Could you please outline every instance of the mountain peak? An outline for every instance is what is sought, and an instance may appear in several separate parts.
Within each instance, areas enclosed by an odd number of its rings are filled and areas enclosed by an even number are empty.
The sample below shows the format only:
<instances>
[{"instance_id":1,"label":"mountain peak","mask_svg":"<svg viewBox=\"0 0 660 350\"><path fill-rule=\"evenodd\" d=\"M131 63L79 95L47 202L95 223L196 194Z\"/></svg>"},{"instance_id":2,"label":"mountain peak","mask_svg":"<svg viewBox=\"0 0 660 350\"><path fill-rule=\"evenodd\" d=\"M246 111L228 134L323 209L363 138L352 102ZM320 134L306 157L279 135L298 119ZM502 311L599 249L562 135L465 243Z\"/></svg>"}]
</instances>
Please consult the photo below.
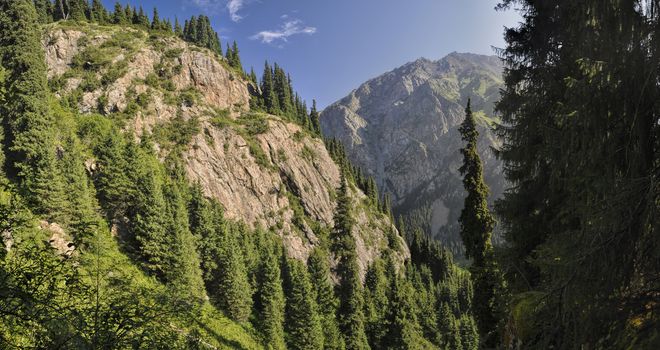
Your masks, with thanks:
<instances>
[{"instance_id":1,"label":"mountain peak","mask_svg":"<svg viewBox=\"0 0 660 350\"><path fill-rule=\"evenodd\" d=\"M468 98L472 99L474 111L480 116L492 114L494 102L498 99L502 81L501 77L502 65L498 57L466 53L453 52L435 62L426 58L420 58L366 82L348 96L325 109L320 116L324 134L342 141L352 162L375 178L380 188L391 194L396 214L423 213L429 219L428 226L454 253L461 254L457 220L462 206L462 186L457 161L460 157L461 140L457 128L464 118L464 105ZM502 192L503 184L500 174L500 164L487 150L495 141L488 129L482 131L484 136L479 148L483 155L485 176L495 198Z\"/></svg>"}]
</instances>

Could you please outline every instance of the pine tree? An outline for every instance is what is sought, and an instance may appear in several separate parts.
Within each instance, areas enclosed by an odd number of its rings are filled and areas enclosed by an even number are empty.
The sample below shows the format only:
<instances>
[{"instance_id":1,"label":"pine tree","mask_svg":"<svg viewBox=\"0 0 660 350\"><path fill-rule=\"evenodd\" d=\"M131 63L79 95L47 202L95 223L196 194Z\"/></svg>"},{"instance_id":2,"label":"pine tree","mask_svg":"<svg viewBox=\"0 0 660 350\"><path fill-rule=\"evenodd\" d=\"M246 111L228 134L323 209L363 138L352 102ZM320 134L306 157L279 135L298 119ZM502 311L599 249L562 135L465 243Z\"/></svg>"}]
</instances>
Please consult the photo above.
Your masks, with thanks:
<instances>
[{"instance_id":1,"label":"pine tree","mask_svg":"<svg viewBox=\"0 0 660 350\"><path fill-rule=\"evenodd\" d=\"M219 262L219 281L218 290L211 292L216 294L217 303L226 314L230 318L238 322L243 322L247 321L252 305L252 294L245 265L238 242L236 229L227 232L224 241L222 255Z\"/></svg>"},{"instance_id":2,"label":"pine tree","mask_svg":"<svg viewBox=\"0 0 660 350\"><path fill-rule=\"evenodd\" d=\"M208 17L204 16L205 15L200 15L197 20L197 24L196 35L192 38L192 42L199 46L204 47L209 47L209 37L210 23Z\"/></svg>"},{"instance_id":3,"label":"pine tree","mask_svg":"<svg viewBox=\"0 0 660 350\"><path fill-rule=\"evenodd\" d=\"M321 135L321 131L319 115L318 110L317 112L316 100L312 100L312 108L310 112L310 116L311 124L312 131L318 135Z\"/></svg>"},{"instance_id":4,"label":"pine tree","mask_svg":"<svg viewBox=\"0 0 660 350\"><path fill-rule=\"evenodd\" d=\"M179 22L177 17L175 17L174 32L175 35L180 38L183 38L183 30Z\"/></svg>"},{"instance_id":5,"label":"pine tree","mask_svg":"<svg viewBox=\"0 0 660 350\"><path fill-rule=\"evenodd\" d=\"M250 81L256 86L258 86L258 79L253 67L251 67L249 77Z\"/></svg>"},{"instance_id":6,"label":"pine tree","mask_svg":"<svg viewBox=\"0 0 660 350\"><path fill-rule=\"evenodd\" d=\"M65 6L65 4L64 0L55 0L53 6L53 18L55 21L62 20L66 20L68 11L67 10L67 6Z\"/></svg>"},{"instance_id":7,"label":"pine tree","mask_svg":"<svg viewBox=\"0 0 660 350\"><path fill-rule=\"evenodd\" d=\"M106 134L96 149L95 154L97 158L97 166L98 170L95 174L94 180L96 187L99 200L111 221L126 216L131 198L133 198L134 187L128 174L130 170L128 161L126 155L124 143L118 131L113 130Z\"/></svg>"},{"instance_id":8,"label":"pine tree","mask_svg":"<svg viewBox=\"0 0 660 350\"><path fill-rule=\"evenodd\" d=\"M128 23L129 21L126 16L126 12L122 6L119 2L116 2L114 6L114 10L112 18L112 22L115 24L119 24L123 25Z\"/></svg>"},{"instance_id":9,"label":"pine tree","mask_svg":"<svg viewBox=\"0 0 660 350\"><path fill-rule=\"evenodd\" d=\"M133 23L147 29L151 27L151 25L150 21L148 17L145 13L142 7L141 5L139 8L139 12L137 12L137 23ZM135 10L134 12L134 17L135 15Z\"/></svg>"},{"instance_id":10,"label":"pine tree","mask_svg":"<svg viewBox=\"0 0 660 350\"><path fill-rule=\"evenodd\" d=\"M6 102L2 109L3 123L7 131L5 142L8 151L6 155L10 177L18 177L21 189L37 213L53 216L65 204L64 185L62 175L58 169L53 130L53 117L48 105L48 97L44 54L41 44L41 32L38 25L36 12L32 1L22 0L0 3L0 61L7 71L4 87L6 92L4 97Z\"/></svg>"},{"instance_id":11,"label":"pine tree","mask_svg":"<svg viewBox=\"0 0 660 350\"><path fill-rule=\"evenodd\" d=\"M319 318L317 312L317 305L313 297L313 289L306 270L304 266L300 261L293 259L289 259L286 265L287 266L286 315L287 348L299 350L306 349L323 349L323 335Z\"/></svg>"},{"instance_id":12,"label":"pine tree","mask_svg":"<svg viewBox=\"0 0 660 350\"><path fill-rule=\"evenodd\" d=\"M328 265L328 256L319 248L315 248L310 255L308 261L308 269L311 281L314 291L321 321L321 326L323 331L324 349L329 350L335 350L344 349L343 339L339 330L336 318L337 316L338 301L334 294L334 287L330 278L330 269Z\"/></svg>"},{"instance_id":13,"label":"pine tree","mask_svg":"<svg viewBox=\"0 0 660 350\"><path fill-rule=\"evenodd\" d=\"M136 243L137 250L141 258L142 267L163 282L167 282L169 270L174 264L174 257L170 248L171 241L167 231L166 203L163 193L163 174L157 159L144 151L144 148L132 142L127 146L127 157L130 170L129 179L135 186L134 198L129 198L130 207L128 211L130 222L130 230Z\"/></svg>"},{"instance_id":14,"label":"pine tree","mask_svg":"<svg viewBox=\"0 0 660 350\"><path fill-rule=\"evenodd\" d=\"M219 35L218 33L214 31L212 44L211 46L211 50L212 50L218 54L220 56L222 56L222 47Z\"/></svg>"},{"instance_id":15,"label":"pine tree","mask_svg":"<svg viewBox=\"0 0 660 350\"><path fill-rule=\"evenodd\" d=\"M352 234L353 222L350 211L351 204L348 195L348 189L345 175L342 174L341 182L337 197L337 206L334 216L334 226L332 237L333 252L338 260L336 271L340 281L338 289L338 294L340 301L338 316L339 323L347 349L369 349L364 328L363 303L363 292L358 270L355 239Z\"/></svg>"},{"instance_id":16,"label":"pine tree","mask_svg":"<svg viewBox=\"0 0 660 350\"><path fill-rule=\"evenodd\" d=\"M236 41L234 41L232 46L231 48L227 47L227 56L230 66L236 69L241 73L243 73L243 69L238 47Z\"/></svg>"},{"instance_id":17,"label":"pine tree","mask_svg":"<svg viewBox=\"0 0 660 350\"><path fill-rule=\"evenodd\" d=\"M156 7L154 7L153 11L151 27L152 30L161 30L162 28L162 24L159 16L158 11Z\"/></svg>"},{"instance_id":18,"label":"pine tree","mask_svg":"<svg viewBox=\"0 0 660 350\"><path fill-rule=\"evenodd\" d=\"M466 117L459 130L466 144L465 148L461 149L464 159L460 172L465 176L463 181L467 194L464 207L459 218L461 229L460 233L466 250L466 257L474 259L471 269L474 287L474 296L475 314L484 343L489 347L494 347L497 343L497 328L503 317L504 300L502 295L504 282L494 258L491 236L495 223L494 219L488 208L487 200L488 188L483 179L483 173L481 161L477 151L478 132L476 122L471 110L469 99L465 111Z\"/></svg>"},{"instance_id":19,"label":"pine tree","mask_svg":"<svg viewBox=\"0 0 660 350\"><path fill-rule=\"evenodd\" d=\"M288 80L284 71L276 62L274 68L273 84L276 97L278 101L278 105L282 113L291 113L293 107L291 103L290 89L288 85Z\"/></svg>"},{"instance_id":20,"label":"pine tree","mask_svg":"<svg viewBox=\"0 0 660 350\"><path fill-rule=\"evenodd\" d=\"M134 7L132 8L128 3L125 7L124 11L126 20L126 24L137 24L138 20L137 19L137 12L135 8Z\"/></svg>"},{"instance_id":21,"label":"pine tree","mask_svg":"<svg viewBox=\"0 0 660 350\"><path fill-rule=\"evenodd\" d=\"M261 85L261 90L265 106L267 111L272 114L276 114L279 109L279 104L278 99L275 92L272 69L271 68L266 60Z\"/></svg>"},{"instance_id":22,"label":"pine tree","mask_svg":"<svg viewBox=\"0 0 660 350\"><path fill-rule=\"evenodd\" d=\"M39 23L45 24L50 23L54 20L53 15L53 3L49 0L35 0L34 2L35 10L36 8Z\"/></svg>"},{"instance_id":23,"label":"pine tree","mask_svg":"<svg viewBox=\"0 0 660 350\"><path fill-rule=\"evenodd\" d=\"M464 314L458 321L459 325L459 330L461 338L461 342L463 349L468 350L479 350L479 336L477 327L475 323L474 319Z\"/></svg>"},{"instance_id":24,"label":"pine tree","mask_svg":"<svg viewBox=\"0 0 660 350\"><path fill-rule=\"evenodd\" d=\"M74 235L76 246L81 246L84 241L93 236L98 228L101 218L98 214L98 204L94 197L93 186L90 181L83 163L83 147L75 136L69 135L66 139L60 167L65 181L66 196L69 206L58 209L68 216L66 224Z\"/></svg>"},{"instance_id":25,"label":"pine tree","mask_svg":"<svg viewBox=\"0 0 660 350\"><path fill-rule=\"evenodd\" d=\"M88 10L88 5L87 0L69 0L65 2L68 4L68 14L67 19L78 21L83 21L88 20L87 16Z\"/></svg>"},{"instance_id":26,"label":"pine tree","mask_svg":"<svg viewBox=\"0 0 660 350\"><path fill-rule=\"evenodd\" d=\"M392 295L392 302L388 310L388 323L389 329L387 334L386 343L390 349L411 349L421 345L423 338L417 322L414 307L412 286L405 279L394 276L392 283L390 284Z\"/></svg>"},{"instance_id":27,"label":"pine tree","mask_svg":"<svg viewBox=\"0 0 660 350\"><path fill-rule=\"evenodd\" d=\"M172 242L164 247L170 249L171 259L171 265L166 267L165 280L178 292L177 296L184 300L192 299L201 301L204 296L204 286L200 266L200 259L197 250L197 242L190 230L188 218L188 210L184 192L187 185L185 178L180 172L171 175L172 180L166 183L163 190L165 199L167 216L165 224L165 228L171 237Z\"/></svg>"},{"instance_id":28,"label":"pine tree","mask_svg":"<svg viewBox=\"0 0 660 350\"><path fill-rule=\"evenodd\" d=\"M90 11L90 20L96 22L100 24L106 24L108 20L108 14L106 10L101 1L102 0L93 0L92 5Z\"/></svg>"},{"instance_id":29,"label":"pine tree","mask_svg":"<svg viewBox=\"0 0 660 350\"><path fill-rule=\"evenodd\" d=\"M257 297L256 308L258 315L258 327L264 339L264 343L269 350L286 349L284 334L285 302L279 263L279 258L272 247L268 246L263 249L262 256L262 264L259 275L259 288L257 292Z\"/></svg>"},{"instance_id":30,"label":"pine tree","mask_svg":"<svg viewBox=\"0 0 660 350\"><path fill-rule=\"evenodd\" d=\"M184 38L186 41L193 42L196 40L197 36L198 23L197 18L196 16L192 16L190 20L188 22L187 30L184 30Z\"/></svg>"},{"instance_id":31,"label":"pine tree","mask_svg":"<svg viewBox=\"0 0 660 350\"><path fill-rule=\"evenodd\" d=\"M658 284L645 278L647 271L660 271L660 250L656 249L660 190L657 184L660 126L657 121L660 86L641 82L658 80L658 70L648 70L660 61L657 30L660 20L657 1L607 2L595 0L569 4L557 1L542 3L522 1L503 1L501 8L518 7L524 19L518 27L507 30L507 48L501 52L506 66L505 85L497 109L502 117L502 126L497 129L503 143L498 155L504 162L504 174L513 186L496 207L503 222L507 263L517 268L507 272L512 290L523 294L519 305L536 302L533 295L543 295L543 305L534 312L538 325L527 341L537 348L586 347L606 343L615 349L636 339L651 338L645 331L624 331L631 320L644 317L645 297ZM647 343L634 346L654 348ZM566 46L568 42L584 44Z\"/></svg>"},{"instance_id":32,"label":"pine tree","mask_svg":"<svg viewBox=\"0 0 660 350\"><path fill-rule=\"evenodd\" d=\"M390 297L390 284L385 273L385 268L382 260L378 260L368 267L365 278L365 330L370 346L376 349L385 348L386 340L386 336L388 332L388 324L386 319L387 313L391 308L389 299Z\"/></svg>"}]
</instances>

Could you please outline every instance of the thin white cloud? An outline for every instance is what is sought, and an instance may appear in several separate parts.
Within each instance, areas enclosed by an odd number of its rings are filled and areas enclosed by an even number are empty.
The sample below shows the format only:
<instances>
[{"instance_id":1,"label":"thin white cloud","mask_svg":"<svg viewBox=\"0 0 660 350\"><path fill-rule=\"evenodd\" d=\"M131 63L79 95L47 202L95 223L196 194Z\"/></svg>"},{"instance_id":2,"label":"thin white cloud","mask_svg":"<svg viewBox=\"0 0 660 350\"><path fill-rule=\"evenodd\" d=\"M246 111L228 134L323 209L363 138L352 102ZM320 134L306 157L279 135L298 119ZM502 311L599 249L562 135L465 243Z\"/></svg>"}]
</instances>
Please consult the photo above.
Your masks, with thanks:
<instances>
[{"instance_id":1,"label":"thin white cloud","mask_svg":"<svg viewBox=\"0 0 660 350\"><path fill-rule=\"evenodd\" d=\"M244 4L244 0L230 0L227 4L227 8L229 12L231 20L235 22L239 22L243 17L237 13L242 8Z\"/></svg>"},{"instance_id":2,"label":"thin white cloud","mask_svg":"<svg viewBox=\"0 0 660 350\"><path fill-rule=\"evenodd\" d=\"M232 21L238 22L244 17L238 13L246 4L247 0L190 0L193 4L197 6L207 12L215 13L223 9L223 6L227 10Z\"/></svg>"},{"instance_id":3,"label":"thin white cloud","mask_svg":"<svg viewBox=\"0 0 660 350\"><path fill-rule=\"evenodd\" d=\"M277 30L270 30L262 31L250 37L250 39L255 40L259 40L263 43L269 44L279 40L287 43L287 39L291 36L299 34L303 34L312 35L318 30L314 27L308 26L303 26L302 20L295 19L287 21Z\"/></svg>"}]
</instances>

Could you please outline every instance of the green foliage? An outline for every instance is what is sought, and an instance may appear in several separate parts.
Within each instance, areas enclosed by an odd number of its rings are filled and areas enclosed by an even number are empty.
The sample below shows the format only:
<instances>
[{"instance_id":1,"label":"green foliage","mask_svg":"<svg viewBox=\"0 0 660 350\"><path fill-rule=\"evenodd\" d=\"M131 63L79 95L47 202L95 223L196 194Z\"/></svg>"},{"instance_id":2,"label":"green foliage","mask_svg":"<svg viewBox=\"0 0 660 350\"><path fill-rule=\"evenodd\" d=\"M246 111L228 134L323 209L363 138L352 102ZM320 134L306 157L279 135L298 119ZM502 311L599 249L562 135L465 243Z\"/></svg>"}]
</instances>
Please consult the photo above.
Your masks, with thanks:
<instances>
[{"instance_id":1,"label":"green foliage","mask_svg":"<svg viewBox=\"0 0 660 350\"><path fill-rule=\"evenodd\" d=\"M370 344L372 348L384 348L386 343L386 336L388 333L387 313L390 309L390 298L391 292L390 287L390 283L386 274L383 260L378 260L370 266L366 272L365 281L365 330ZM396 278L395 275L390 277Z\"/></svg>"},{"instance_id":2,"label":"green foliage","mask_svg":"<svg viewBox=\"0 0 660 350\"><path fill-rule=\"evenodd\" d=\"M206 16L202 15L198 17L194 16L189 20L186 20L183 28L181 32L181 36L184 40L209 49L213 52L219 55L222 55L221 48L222 47L217 33L211 26L209 18Z\"/></svg>"},{"instance_id":3,"label":"green foliage","mask_svg":"<svg viewBox=\"0 0 660 350\"><path fill-rule=\"evenodd\" d=\"M286 296L287 300L286 307L286 316L287 348L300 350L305 349L323 349L323 334L317 310L318 308L308 274L304 266L300 261L289 259L286 263Z\"/></svg>"},{"instance_id":4,"label":"green foliage","mask_svg":"<svg viewBox=\"0 0 660 350\"><path fill-rule=\"evenodd\" d=\"M657 83L658 71L652 68L659 62L657 29L659 21L656 1L609 2L589 1L567 4L557 1L541 4L530 1L504 1L501 7L516 6L525 19L519 25L506 31L507 48L501 53L506 65L504 90L497 108L503 118L499 133L503 141L501 153L506 177L514 186L496 206L502 219L508 244L505 262L514 293L531 291L545 294L544 302L536 314L532 335L522 340L526 347L553 348L601 347L627 348L640 339L657 339L658 317L647 312L658 284L648 277L648 271L660 271L660 251L657 238L659 209L658 162L660 131L657 102L660 90ZM567 47L562 43L584 43Z\"/></svg>"},{"instance_id":5,"label":"green foliage","mask_svg":"<svg viewBox=\"0 0 660 350\"><path fill-rule=\"evenodd\" d=\"M250 113L239 118L239 122L245 126L245 130L247 134L252 136L261 134L265 133L269 130L269 126L268 121L263 115L256 113Z\"/></svg>"},{"instance_id":6,"label":"green foliage","mask_svg":"<svg viewBox=\"0 0 660 350\"><path fill-rule=\"evenodd\" d=\"M187 147L192 140L192 138L200 132L200 124L196 116L185 121L180 113L174 118L170 122L158 124L154 129L153 134L155 140L162 147L169 150L173 150L177 152L182 151Z\"/></svg>"},{"instance_id":7,"label":"green foliage","mask_svg":"<svg viewBox=\"0 0 660 350\"><path fill-rule=\"evenodd\" d=\"M344 345L342 337L338 327L336 316L337 317L338 301L334 293L334 287L330 277L330 269L328 265L328 256L319 248L315 248L310 255L307 264L311 282L316 300L321 326L323 333L323 348L329 350L335 350L344 349Z\"/></svg>"},{"instance_id":8,"label":"green foliage","mask_svg":"<svg viewBox=\"0 0 660 350\"><path fill-rule=\"evenodd\" d=\"M34 4L37 14L39 23L44 24L51 23L53 20L53 3L49 0L34 0Z\"/></svg>"},{"instance_id":9,"label":"green foliage","mask_svg":"<svg viewBox=\"0 0 660 350\"><path fill-rule=\"evenodd\" d=\"M416 318L415 307L413 298L414 296L412 286L408 281L398 278L395 274L390 285L392 296L391 306L388 309L388 323L389 329L386 340L386 344L393 349L420 349L424 347L424 341L421 330Z\"/></svg>"},{"instance_id":10,"label":"green foliage","mask_svg":"<svg viewBox=\"0 0 660 350\"><path fill-rule=\"evenodd\" d=\"M224 311L227 316L233 320L240 322L247 321L252 305L252 290L248 280L247 273L244 260L241 253L241 249L238 244L238 237L237 227L225 233L221 254L218 262L220 273L218 280L218 289L211 292L220 308Z\"/></svg>"},{"instance_id":11,"label":"green foliage","mask_svg":"<svg viewBox=\"0 0 660 350\"><path fill-rule=\"evenodd\" d=\"M355 239L352 234L353 221L350 211L351 205L345 176L342 173L341 185L338 192L337 205L334 216L335 225L332 234L332 251L338 259L336 272L340 281L338 292L340 303L338 313L338 319L347 349L369 349L364 326L363 303L363 292L358 270Z\"/></svg>"},{"instance_id":12,"label":"green foliage","mask_svg":"<svg viewBox=\"0 0 660 350\"><path fill-rule=\"evenodd\" d=\"M466 250L466 257L474 259L471 269L474 288L474 306L475 314L481 335L482 342L489 347L497 346L500 337L497 333L504 317L505 299L504 301L505 290L503 277L495 260L491 241L491 237L495 221L487 205L488 188L484 181L481 160L477 152L477 143L479 135L474 117L471 110L470 100L468 100L465 120L461 125L459 130L466 145L461 151L464 161L460 171L464 176L463 182L467 193L464 206L459 219L461 229L460 233Z\"/></svg>"},{"instance_id":13,"label":"green foliage","mask_svg":"<svg viewBox=\"0 0 660 350\"><path fill-rule=\"evenodd\" d=\"M284 334L285 301L280 270L280 261L279 256L273 248L268 246L263 249L262 256L262 262L259 275L259 288L257 292L257 300L255 307L258 315L257 320L258 327L261 332L267 349L286 349Z\"/></svg>"},{"instance_id":14,"label":"green foliage","mask_svg":"<svg viewBox=\"0 0 660 350\"><path fill-rule=\"evenodd\" d=\"M73 67L95 72L97 72L110 65L115 56L114 47L104 48L97 46L89 46L82 51L73 58L72 63Z\"/></svg>"},{"instance_id":15,"label":"green foliage","mask_svg":"<svg viewBox=\"0 0 660 350\"><path fill-rule=\"evenodd\" d=\"M22 191L27 194L29 200L39 213L54 216L56 211L64 205L64 186L61 172L58 168L52 130L53 118L48 106L46 71L40 39L42 34L38 28L35 10L31 1L22 0L0 3L0 60L7 73L4 83L5 96L2 111L3 123L6 127L5 142L7 146L7 158L9 175L18 177Z\"/></svg>"}]
</instances>

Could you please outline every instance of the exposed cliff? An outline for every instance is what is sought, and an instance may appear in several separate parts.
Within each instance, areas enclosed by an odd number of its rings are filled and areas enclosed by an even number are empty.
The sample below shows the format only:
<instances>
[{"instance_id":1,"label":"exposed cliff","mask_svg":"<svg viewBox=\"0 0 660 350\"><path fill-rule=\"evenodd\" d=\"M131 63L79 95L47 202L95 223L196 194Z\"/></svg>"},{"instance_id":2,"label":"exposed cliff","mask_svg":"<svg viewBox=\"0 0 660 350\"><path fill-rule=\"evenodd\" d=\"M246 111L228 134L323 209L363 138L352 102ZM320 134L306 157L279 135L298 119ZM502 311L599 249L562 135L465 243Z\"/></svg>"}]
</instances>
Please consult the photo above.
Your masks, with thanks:
<instances>
[{"instance_id":1,"label":"exposed cliff","mask_svg":"<svg viewBox=\"0 0 660 350\"><path fill-rule=\"evenodd\" d=\"M193 126L182 153L189 181L200 183L206 195L216 198L224 205L226 217L243 221L251 227L259 226L274 230L282 236L289 255L304 260L313 246L319 243L319 232L327 232L332 226L335 190L339 186L340 173L321 140L311 135L300 127L279 117L249 111L250 84L221 57L172 37L147 36L143 31L113 27L98 27L93 25L71 28L54 25L45 34L43 42L45 47L50 79L60 98L70 100L82 113L97 113L120 120L126 132L133 132L138 138L147 133L153 134L164 158L172 146L157 136L180 120ZM364 194L354 187L351 192L354 203L356 223L354 234L357 241L359 261L363 271L387 245L386 232L393 227L388 218L367 205ZM400 259L408 255L407 248L403 245ZM89 66L96 67L90 74Z\"/></svg>"},{"instance_id":2,"label":"exposed cliff","mask_svg":"<svg viewBox=\"0 0 660 350\"><path fill-rule=\"evenodd\" d=\"M493 122L493 105L499 96L502 67L498 57L453 53L438 61L420 59L368 81L344 98L325 109L321 115L322 129L326 135L342 141L351 160L375 178L381 190L392 194L395 212L420 214L426 221L432 233L453 249L456 254L461 252L457 221L463 206L464 192L458 170L462 161L459 149L463 146L457 128L464 118L464 108L468 98L472 98L472 105L482 125L479 149L483 161L486 181L491 188L493 199L501 195L504 187L500 164L488 148L497 142L490 128Z\"/></svg>"}]
</instances>

